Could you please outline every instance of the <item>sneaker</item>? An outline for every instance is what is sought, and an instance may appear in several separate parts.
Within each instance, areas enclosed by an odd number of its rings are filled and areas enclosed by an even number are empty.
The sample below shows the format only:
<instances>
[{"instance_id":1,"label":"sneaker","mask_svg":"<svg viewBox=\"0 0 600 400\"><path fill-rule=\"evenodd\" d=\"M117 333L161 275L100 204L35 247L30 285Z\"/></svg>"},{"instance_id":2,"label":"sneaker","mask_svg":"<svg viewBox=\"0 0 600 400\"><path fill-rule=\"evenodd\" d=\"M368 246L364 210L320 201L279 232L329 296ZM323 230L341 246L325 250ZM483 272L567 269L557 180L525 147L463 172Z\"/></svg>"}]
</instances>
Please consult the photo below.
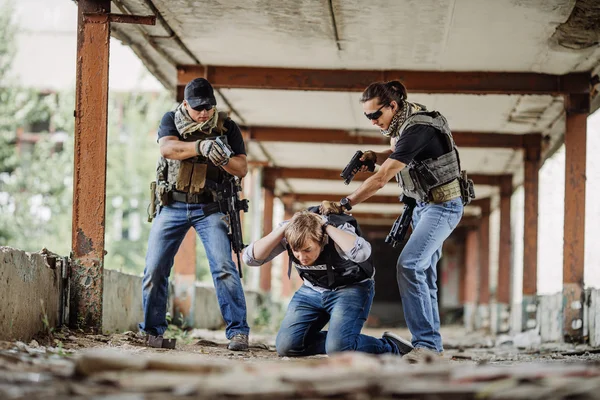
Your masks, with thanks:
<instances>
[{"instance_id":1,"label":"sneaker","mask_svg":"<svg viewBox=\"0 0 600 400\"><path fill-rule=\"evenodd\" d=\"M411 343L405 339L391 332L384 332L382 336L388 340L394 343L398 349L400 355L404 356L406 354L410 352L414 349Z\"/></svg>"},{"instance_id":2,"label":"sneaker","mask_svg":"<svg viewBox=\"0 0 600 400\"><path fill-rule=\"evenodd\" d=\"M438 362L442 360L442 354L430 349L426 348L419 347L414 349L407 354L403 356L403 360L404 360L411 364L432 363Z\"/></svg>"},{"instance_id":3,"label":"sneaker","mask_svg":"<svg viewBox=\"0 0 600 400\"><path fill-rule=\"evenodd\" d=\"M230 340L228 347L229 350L238 351L247 351L248 349L248 335L244 334L235 334Z\"/></svg>"}]
</instances>

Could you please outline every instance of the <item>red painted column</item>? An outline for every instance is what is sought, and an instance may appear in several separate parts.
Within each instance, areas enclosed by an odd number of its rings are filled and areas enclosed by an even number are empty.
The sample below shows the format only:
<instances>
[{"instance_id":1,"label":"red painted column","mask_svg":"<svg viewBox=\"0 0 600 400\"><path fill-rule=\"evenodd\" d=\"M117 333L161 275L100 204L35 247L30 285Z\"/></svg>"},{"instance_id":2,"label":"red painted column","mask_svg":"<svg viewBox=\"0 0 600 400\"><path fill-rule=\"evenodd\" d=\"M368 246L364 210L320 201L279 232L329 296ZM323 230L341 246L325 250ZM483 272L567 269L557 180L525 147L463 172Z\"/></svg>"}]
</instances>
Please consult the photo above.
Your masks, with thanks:
<instances>
[{"instance_id":1,"label":"red painted column","mask_svg":"<svg viewBox=\"0 0 600 400\"><path fill-rule=\"evenodd\" d=\"M197 234L194 228L190 228L183 240L175 256L174 263L174 291L173 318L180 323L185 322L187 326L194 326L194 315L196 270L196 238Z\"/></svg>"},{"instance_id":2,"label":"red painted column","mask_svg":"<svg viewBox=\"0 0 600 400\"><path fill-rule=\"evenodd\" d=\"M265 188L264 191L263 224L263 237L272 232L273 228L273 213L274 195L273 190L269 188ZM272 262L268 262L260 267L260 289L265 292L271 292L272 266Z\"/></svg>"},{"instance_id":3,"label":"red painted column","mask_svg":"<svg viewBox=\"0 0 600 400\"><path fill-rule=\"evenodd\" d=\"M512 175L504 175L500 177L500 236L499 259L498 284L496 294L496 298L498 305L497 332L508 332L510 328L511 283L511 275L512 271L511 258L512 251L511 236L511 211L512 179Z\"/></svg>"},{"instance_id":4,"label":"red painted column","mask_svg":"<svg viewBox=\"0 0 600 400\"><path fill-rule=\"evenodd\" d=\"M524 135L524 239L523 262L523 277L522 330L533 329L537 326L537 275L538 231L539 189L539 173L541 157L541 144L542 138L540 134Z\"/></svg>"},{"instance_id":5,"label":"red painted column","mask_svg":"<svg viewBox=\"0 0 600 400\"><path fill-rule=\"evenodd\" d=\"M566 125L565 144L566 152L565 169L564 255L563 272L563 314L564 318L563 329L565 340L579 342L584 340L583 328L584 294L584 246L586 179L586 139L587 119L589 111L589 96L571 96L566 97L567 120Z\"/></svg>"},{"instance_id":6,"label":"red painted column","mask_svg":"<svg viewBox=\"0 0 600 400\"><path fill-rule=\"evenodd\" d=\"M78 5L78 20L75 117L74 176L72 230L72 251L70 307L70 326L100 331L102 326L103 277L104 261L105 227L106 167L108 100L108 85L110 26L108 19L103 23L92 23L83 16L87 13L104 14L110 13L111 0L79 0Z\"/></svg>"}]
</instances>

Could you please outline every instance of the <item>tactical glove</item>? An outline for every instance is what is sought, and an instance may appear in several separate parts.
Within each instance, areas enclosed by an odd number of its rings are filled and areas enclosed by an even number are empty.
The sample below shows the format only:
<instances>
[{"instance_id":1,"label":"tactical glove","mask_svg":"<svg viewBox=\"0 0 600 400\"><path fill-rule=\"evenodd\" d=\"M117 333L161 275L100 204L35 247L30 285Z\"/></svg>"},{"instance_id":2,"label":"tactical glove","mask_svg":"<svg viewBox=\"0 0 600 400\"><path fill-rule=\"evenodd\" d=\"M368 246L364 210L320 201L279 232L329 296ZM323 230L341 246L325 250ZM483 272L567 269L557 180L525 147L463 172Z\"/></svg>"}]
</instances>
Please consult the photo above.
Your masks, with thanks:
<instances>
[{"instance_id":1,"label":"tactical glove","mask_svg":"<svg viewBox=\"0 0 600 400\"><path fill-rule=\"evenodd\" d=\"M220 146L216 145L213 140L205 140L200 143L199 148L202 155L206 157L216 166L220 166L225 165L229 162L229 158Z\"/></svg>"},{"instance_id":2,"label":"tactical glove","mask_svg":"<svg viewBox=\"0 0 600 400\"><path fill-rule=\"evenodd\" d=\"M362 161L371 161L375 163L376 163L377 159L377 156L375 152L370 150L364 152L362 157L361 158Z\"/></svg>"},{"instance_id":3,"label":"tactical glove","mask_svg":"<svg viewBox=\"0 0 600 400\"><path fill-rule=\"evenodd\" d=\"M339 202L323 201L319 207L319 210L320 214L324 215L335 214L341 214L343 213L343 209Z\"/></svg>"}]
</instances>

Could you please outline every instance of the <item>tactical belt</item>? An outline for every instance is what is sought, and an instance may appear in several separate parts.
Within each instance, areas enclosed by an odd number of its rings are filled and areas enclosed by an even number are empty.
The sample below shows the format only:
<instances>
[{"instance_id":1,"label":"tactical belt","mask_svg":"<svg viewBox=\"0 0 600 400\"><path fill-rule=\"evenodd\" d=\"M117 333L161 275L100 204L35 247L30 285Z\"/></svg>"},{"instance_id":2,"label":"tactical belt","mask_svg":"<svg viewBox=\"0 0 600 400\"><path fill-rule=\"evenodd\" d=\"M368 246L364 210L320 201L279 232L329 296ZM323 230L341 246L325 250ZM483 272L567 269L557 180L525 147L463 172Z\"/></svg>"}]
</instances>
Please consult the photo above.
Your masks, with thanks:
<instances>
[{"instance_id":1,"label":"tactical belt","mask_svg":"<svg viewBox=\"0 0 600 400\"><path fill-rule=\"evenodd\" d=\"M213 202L213 196L209 193L192 194L181 192L171 191L169 195L172 201L181 202L191 204L204 204Z\"/></svg>"},{"instance_id":2,"label":"tactical belt","mask_svg":"<svg viewBox=\"0 0 600 400\"><path fill-rule=\"evenodd\" d=\"M456 198L461 197L461 190L459 181L456 179L448 183L435 188L431 189L430 194L430 202L433 203L439 204Z\"/></svg>"}]
</instances>

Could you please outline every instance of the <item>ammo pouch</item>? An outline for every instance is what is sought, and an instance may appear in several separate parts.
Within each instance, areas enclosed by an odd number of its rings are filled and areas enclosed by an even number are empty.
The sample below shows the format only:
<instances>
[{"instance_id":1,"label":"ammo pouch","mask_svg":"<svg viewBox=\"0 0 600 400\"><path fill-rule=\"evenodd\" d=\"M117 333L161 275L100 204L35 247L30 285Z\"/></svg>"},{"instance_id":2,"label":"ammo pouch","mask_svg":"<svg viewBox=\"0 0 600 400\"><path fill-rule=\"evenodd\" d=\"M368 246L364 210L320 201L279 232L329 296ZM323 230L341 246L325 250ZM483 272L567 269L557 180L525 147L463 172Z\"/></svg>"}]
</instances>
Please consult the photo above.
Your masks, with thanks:
<instances>
[{"instance_id":1,"label":"ammo pouch","mask_svg":"<svg viewBox=\"0 0 600 400\"><path fill-rule=\"evenodd\" d=\"M472 180L468 179L466 171L462 170L459 180L461 191L461 197L464 205L468 205L471 201L471 200L476 198L474 188L474 184Z\"/></svg>"},{"instance_id":2,"label":"ammo pouch","mask_svg":"<svg viewBox=\"0 0 600 400\"><path fill-rule=\"evenodd\" d=\"M204 187L206 182L207 164L195 162L196 158L181 161L176 180L175 189L178 191L194 194L200 193Z\"/></svg>"}]
</instances>

